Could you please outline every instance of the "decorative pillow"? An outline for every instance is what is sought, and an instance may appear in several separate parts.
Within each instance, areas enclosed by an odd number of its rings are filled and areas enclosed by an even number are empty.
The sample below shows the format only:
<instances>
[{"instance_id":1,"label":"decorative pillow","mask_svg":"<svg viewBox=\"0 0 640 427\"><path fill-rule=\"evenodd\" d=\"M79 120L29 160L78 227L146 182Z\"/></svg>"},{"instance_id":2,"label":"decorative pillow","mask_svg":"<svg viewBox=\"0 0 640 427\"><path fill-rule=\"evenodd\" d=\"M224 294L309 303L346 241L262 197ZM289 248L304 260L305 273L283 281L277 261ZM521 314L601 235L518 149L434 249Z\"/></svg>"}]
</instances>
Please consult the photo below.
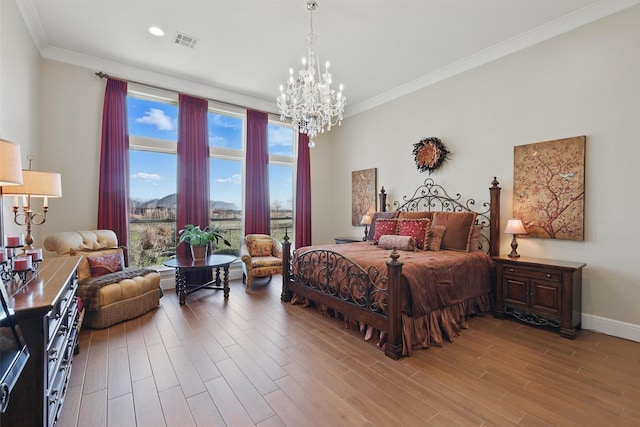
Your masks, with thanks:
<instances>
[{"instance_id":1,"label":"decorative pillow","mask_svg":"<svg viewBox=\"0 0 640 427\"><path fill-rule=\"evenodd\" d=\"M257 257L272 256L272 241L269 239L256 239L251 241L247 244L249 252L252 257Z\"/></svg>"},{"instance_id":2,"label":"decorative pillow","mask_svg":"<svg viewBox=\"0 0 640 427\"><path fill-rule=\"evenodd\" d=\"M429 237L429 229L431 224L431 220L426 218L419 219L398 219L398 235L403 236L413 236L416 241L417 249L422 250L426 250Z\"/></svg>"},{"instance_id":3,"label":"decorative pillow","mask_svg":"<svg viewBox=\"0 0 640 427\"><path fill-rule=\"evenodd\" d=\"M417 249L416 240L413 236L387 235L381 235L379 241L379 246L385 249L393 249L410 251L414 251Z\"/></svg>"},{"instance_id":4,"label":"decorative pillow","mask_svg":"<svg viewBox=\"0 0 640 427\"><path fill-rule=\"evenodd\" d=\"M69 255L77 255L82 257L77 269L78 281L80 281L92 277L90 265L88 259L90 257L95 257L113 254L118 254L124 261L124 256L122 248L107 248L100 250L92 250L88 249L82 250L72 250Z\"/></svg>"},{"instance_id":5,"label":"decorative pillow","mask_svg":"<svg viewBox=\"0 0 640 427\"><path fill-rule=\"evenodd\" d=\"M446 225L446 231L442 239L441 248L445 249L463 251L469 251L471 236L476 219L477 214L474 212L435 212L433 218L432 225Z\"/></svg>"},{"instance_id":6,"label":"decorative pillow","mask_svg":"<svg viewBox=\"0 0 640 427\"><path fill-rule=\"evenodd\" d=\"M481 232L483 227L480 225L475 225L473 228L470 241L469 250L472 251L477 251L481 250L480 245L480 238Z\"/></svg>"},{"instance_id":7,"label":"decorative pillow","mask_svg":"<svg viewBox=\"0 0 640 427\"><path fill-rule=\"evenodd\" d=\"M399 220L400 219L419 219L423 218L432 219L433 215L433 212L429 211L422 211L418 212L408 211L401 211L398 215Z\"/></svg>"},{"instance_id":8,"label":"decorative pillow","mask_svg":"<svg viewBox=\"0 0 640 427\"><path fill-rule=\"evenodd\" d=\"M96 277L123 270L124 269L122 253L113 253L111 254L96 256L91 256L87 257L91 272L91 277Z\"/></svg>"},{"instance_id":9,"label":"decorative pillow","mask_svg":"<svg viewBox=\"0 0 640 427\"><path fill-rule=\"evenodd\" d=\"M428 242L427 249L433 251L439 251L440 249L442 238L445 232L446 227L441 225L435 226L436 225L431 225L429 233L429 238Z\"/></svg>"},{"instance_id":10,"label":"decorative pillow","mask_svg":"<svg viewBox=\"0 0 640 427\"><path fill-rule=\"evenodd\" d=\"M394 219L385 219L381 218L376 220L375 225L375 232L373 240L373 244L378 244L379 240L382 235L395 235L397 227L397 219L393 218Z\"/></svg>"},{"instance_id":11,"label":"decorative pillow","mask_svg":"<svg viewBox=\"0 0 640 427\"><path fill-rule=\"evenodd\" d=\"M389 219L396 218L399 213L395 211L393 212L375 212L372 218L371 224L367 236L367 241L371 241L374 239L376 226L375 228L377 218L378 219Z\"/></svg>"}]
</instances>

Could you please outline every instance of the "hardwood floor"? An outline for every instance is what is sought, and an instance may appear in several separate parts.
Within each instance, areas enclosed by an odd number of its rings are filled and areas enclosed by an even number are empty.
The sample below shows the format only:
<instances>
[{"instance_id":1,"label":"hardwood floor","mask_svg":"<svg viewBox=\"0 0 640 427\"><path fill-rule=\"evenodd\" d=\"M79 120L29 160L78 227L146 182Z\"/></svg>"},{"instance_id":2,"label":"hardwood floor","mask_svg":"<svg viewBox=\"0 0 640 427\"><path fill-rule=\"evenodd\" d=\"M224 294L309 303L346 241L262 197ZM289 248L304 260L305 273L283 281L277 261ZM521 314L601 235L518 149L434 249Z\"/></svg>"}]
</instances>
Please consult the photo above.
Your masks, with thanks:
<instances>
[{"instance_id":1,"label":"hardwood floor","mask_svg":"<svg viewBox=\"0 0 640 427\"><path fill-rule=\"evenodd\" d=\"M512 320L499 320L489 316L470 319L469 328L453 343L445 343L443 347L417 351L409 358L393 361L340 322L323 316L315 310L279 302L281 277L274 277L271 283L246 294L240 281L232 281L230 298L225 305L221 291L202 290L187 297L187 304L181 308L174 292L165 292L160 308L137 319L99 331L83 329L80 334L81 350L74 360L68 392L58 426L269 426L343 425L356 426L437 425L606 426L640 426L640 344L588 331L580 331L575 341L562 338L556 333L529 327Z\"/></svg>"}]
</instances>

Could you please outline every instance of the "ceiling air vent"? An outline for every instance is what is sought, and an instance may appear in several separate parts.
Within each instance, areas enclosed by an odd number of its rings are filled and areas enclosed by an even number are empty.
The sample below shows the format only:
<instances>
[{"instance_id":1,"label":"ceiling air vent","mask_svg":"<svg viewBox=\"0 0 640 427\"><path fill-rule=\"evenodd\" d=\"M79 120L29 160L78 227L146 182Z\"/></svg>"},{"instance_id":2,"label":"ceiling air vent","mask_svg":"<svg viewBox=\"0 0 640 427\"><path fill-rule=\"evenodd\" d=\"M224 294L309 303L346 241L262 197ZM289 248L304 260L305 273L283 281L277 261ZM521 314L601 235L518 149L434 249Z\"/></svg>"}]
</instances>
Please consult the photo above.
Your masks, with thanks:
<instances>
[{"instance_id":1,"label":"ceiling air vent","mask_svg":"<svg viewBox=\"0 0 640 427\"><path fill-rule=\"evenodd\" d=\"M195 48L195 47L199 40L199 39L196 38L179 32L175 34L174 43L183 46L191 48Z\"/></svg>"}]
</instances>

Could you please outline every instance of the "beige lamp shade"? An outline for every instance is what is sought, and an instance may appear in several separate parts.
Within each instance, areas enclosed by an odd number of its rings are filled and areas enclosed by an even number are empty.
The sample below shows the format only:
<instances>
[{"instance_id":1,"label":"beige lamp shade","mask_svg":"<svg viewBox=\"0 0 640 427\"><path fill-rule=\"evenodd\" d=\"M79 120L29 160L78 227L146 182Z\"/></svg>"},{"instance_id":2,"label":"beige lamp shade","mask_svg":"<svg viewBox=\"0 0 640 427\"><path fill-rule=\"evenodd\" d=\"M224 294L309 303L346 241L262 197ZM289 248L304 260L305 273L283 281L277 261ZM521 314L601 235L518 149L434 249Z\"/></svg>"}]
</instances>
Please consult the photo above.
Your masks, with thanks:
<instances>
[{"instance_id":1,"label":"beige lamp shade","mask_svg":"<svg viewBox=\"0 0 640 427\"><path fill-rule=\"evenodd\" d=\"M0 139L0 186L5 187L18 185L23 183L23 178L21 162L20 146L11 142Z\"/></svg>"},{"instance_id":2,"label":"beige lamp shade","mask_svg":"<svg viewBox=\"0 0 640 427\"><path fill-rule=\"evenodd\" d=\"M507 225L504 232L507 234L519 235L522 234L527 234L522 222L521 219L516 218L512 218L508 220Z\"/></svg>"},{"instance_id":3,"label":"beige lamp shade","mask_svg":"<svg viewBox=\"0 0 640 427\"><path fill-rule=\"evenodd\" d=\"M365 214L362 218L360 222L360 224L369 225L372 223L372 219L371 215Z\"/></svg>"},{"instance_id":4,"label":"beige lamp shade","mask_svg":"<svg viewBox=\"0 0 640 427\"><path fill-rule=\"evenodd\" d=\"M23 184L9 187L3 188L3 196L17 196L19 195L35 197L49 197L54 198L62 196L61 183L61 174L53 172L46 172L31 170L23 170Z\"/></svg>"}]
</instances>

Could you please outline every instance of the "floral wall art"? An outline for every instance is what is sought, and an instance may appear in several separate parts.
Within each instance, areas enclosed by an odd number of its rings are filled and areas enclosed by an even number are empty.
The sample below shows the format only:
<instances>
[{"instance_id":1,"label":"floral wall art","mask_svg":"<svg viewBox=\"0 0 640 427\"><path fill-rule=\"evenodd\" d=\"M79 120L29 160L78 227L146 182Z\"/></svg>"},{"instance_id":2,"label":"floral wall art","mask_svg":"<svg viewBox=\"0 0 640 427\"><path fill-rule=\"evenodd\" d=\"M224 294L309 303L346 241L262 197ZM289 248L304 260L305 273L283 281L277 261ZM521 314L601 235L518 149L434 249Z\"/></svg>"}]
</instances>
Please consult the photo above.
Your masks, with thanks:
<instances>
[{"instance_id":1,"label":"floral wall art","mask_svg":"<svg viewBox=\"0 0 640 427\"><path fill-rule=\"evenodd\" d=\"M352 225L355 226L361 225L360 222L364 214L373 214L376 210L376 204L377 196L376 191L377 168L371 168L352 172Z\"/></svg>"},{"instance_id":2,"label":"floral wall art","mask_svg":"<svg viewBox=\"0 0 640 427\"><path fill-rule=\"evenodd\" d=\"M449 152L448 150L439 138L435 137L422 138L418 143L414 144L413 153L417 168L421 172L427 172L430 174L441 166L445 161Z\"/></svg>"},{"instance_id":3,"label":"floral wall art","mask_svg":"<svg viewBox=\"0 0 640 427\"><path fill-rule=\"evenodd\" d=\"M584 183L585 169L585 136L573 137L519 146L514 147L514 183L513 216L522 219L528 237L584 241L584 202L585 192Z\"/></svg>"}]
</instances>

